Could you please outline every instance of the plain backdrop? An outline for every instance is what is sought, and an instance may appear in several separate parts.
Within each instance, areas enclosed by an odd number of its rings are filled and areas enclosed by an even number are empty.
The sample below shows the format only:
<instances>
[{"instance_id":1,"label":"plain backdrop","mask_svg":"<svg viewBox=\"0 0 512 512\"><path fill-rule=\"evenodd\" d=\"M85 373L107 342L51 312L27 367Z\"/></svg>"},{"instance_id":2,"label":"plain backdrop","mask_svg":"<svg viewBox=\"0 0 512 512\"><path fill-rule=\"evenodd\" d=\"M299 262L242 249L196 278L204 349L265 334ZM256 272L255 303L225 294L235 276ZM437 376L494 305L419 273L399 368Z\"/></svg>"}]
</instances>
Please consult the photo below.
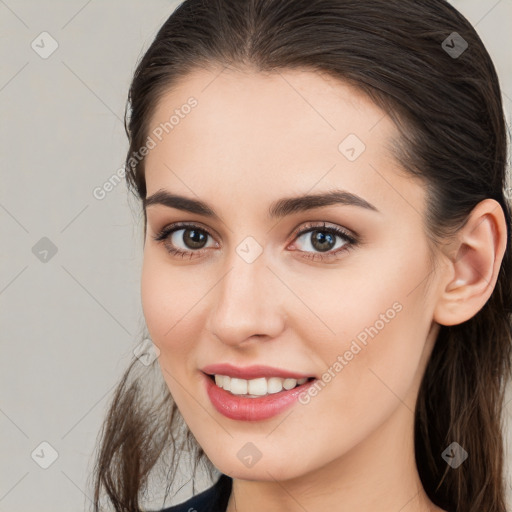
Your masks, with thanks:
<instances>
[{"instance_id":1,"label":"plain backdrop","mask_svg":"<svg viewBox=\"0 0 512 512\"><path fill-rule=\"evenodd\" d=\"M92 464L91 456L107 404L122 373L131 360L144 325L139 292L142 245L142 223L122 181L101 200L92 193L122 167L127 147L123 118L128 87L137 62L177 3L169 0L64 0L56 1L0 0L0 155L1 161L0 222L2 231L0 257L0 433L0 512L65 512L89 510L91 493L86 483ZM512 0L456 0L452 2L476 27L494 61L500 78L509 125L512 93L512 30ZM191 487L184 487L171 503L182 501L191 494ZM512 405L507 402L507 419L511 415ZM509 444L511 438L507 420L506 438ZM512 466L512 459L508 451L507 470Z\"/></svg>"}]
</instances>

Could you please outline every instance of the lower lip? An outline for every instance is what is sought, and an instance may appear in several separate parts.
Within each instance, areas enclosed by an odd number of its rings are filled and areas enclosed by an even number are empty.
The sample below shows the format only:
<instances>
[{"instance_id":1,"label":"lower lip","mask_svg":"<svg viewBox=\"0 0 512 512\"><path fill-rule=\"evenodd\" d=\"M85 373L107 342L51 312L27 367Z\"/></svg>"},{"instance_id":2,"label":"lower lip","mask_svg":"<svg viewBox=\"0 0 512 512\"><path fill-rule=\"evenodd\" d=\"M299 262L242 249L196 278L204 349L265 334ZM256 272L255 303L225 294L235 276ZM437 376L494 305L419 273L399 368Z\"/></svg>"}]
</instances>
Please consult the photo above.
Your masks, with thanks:
<instances>
[{"instance_id":1,"label":"lower lip","mask_svg":"<svg viewBox=\"0 0 512 512\"><path fill-rule=\"evenodd\" d=\"M207 393L213 405L218 412L231 419L246 421L257 421L267 419L279 414L288 408L298 400L299 395L305 391L309 386L315 383L317 379L312 380L305 383L290 390L284 390L280 392L263 396L259 398L248 398L234 395L216 385L210 377L203 373L206 383Z\"/></svg>"}]
</instances>

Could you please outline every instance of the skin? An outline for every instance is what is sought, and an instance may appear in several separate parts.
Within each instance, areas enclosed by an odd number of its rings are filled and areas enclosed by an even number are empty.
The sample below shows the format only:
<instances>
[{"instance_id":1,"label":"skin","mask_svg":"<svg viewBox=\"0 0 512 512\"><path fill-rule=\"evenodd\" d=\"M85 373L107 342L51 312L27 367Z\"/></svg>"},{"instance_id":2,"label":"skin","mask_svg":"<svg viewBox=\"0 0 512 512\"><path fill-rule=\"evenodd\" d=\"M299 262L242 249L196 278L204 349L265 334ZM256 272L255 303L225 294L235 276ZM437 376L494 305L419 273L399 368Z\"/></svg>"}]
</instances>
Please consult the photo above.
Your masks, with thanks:
<instances>
[{"instance_id":1,"label":"skin","mask_svg":"<svg viewBox=\"0 0 512 512\"><path fill-rule=\"evenodd\" d=\"M356 88L311 71L288 70L271 74L218 68L193 72L161 97L149 127L157 127L193 95L199 104L146 155L147 197L162 189L206 202L219 214L220 221L161 205L148 206L141 288L144 314L151 338L160 351L159 364L169 389L185 421L213 464L234 480L227 512L330 510L386 512L439 511L424 492L414 459L413 413L420 383L440 326L459 323L476 314L492 292L505 246L505 221L500 207L492 199L482 202L456 238L433 250L423 225L426 205L425 184L402 171L390 150L390 142L399 135L392 121ZM261 364L294 370L319 378L349 349L353 340L397 302L402 308L352 359L307 405L297 403L283 413L261 422L234 421L218 413L210 402L199 370L208 364L226 362L239 366ZM327 191L334 188L346 190L373 204L378 211L338 204L270 220L266 213L270 203L280 198ZM312 232L293 237L308 221L320 226L323 221L356 234L359 242L329 261L314 261L304 256L323 253L312 245ZM183 258L169 254L164 243L152 239L162 228L176 222L192 222L209 234L203 250L186 245L179 230L167 243L195 254ZM363 140L367 149L354 161L349 161L337 147L351 132ZM264 251L250 264L237 254L236 247L250 235ZM239 460L236 453L249 441L263 454L250 469ZM346 241L336 236L331 254Z\"/></svg>"}]
</instances>

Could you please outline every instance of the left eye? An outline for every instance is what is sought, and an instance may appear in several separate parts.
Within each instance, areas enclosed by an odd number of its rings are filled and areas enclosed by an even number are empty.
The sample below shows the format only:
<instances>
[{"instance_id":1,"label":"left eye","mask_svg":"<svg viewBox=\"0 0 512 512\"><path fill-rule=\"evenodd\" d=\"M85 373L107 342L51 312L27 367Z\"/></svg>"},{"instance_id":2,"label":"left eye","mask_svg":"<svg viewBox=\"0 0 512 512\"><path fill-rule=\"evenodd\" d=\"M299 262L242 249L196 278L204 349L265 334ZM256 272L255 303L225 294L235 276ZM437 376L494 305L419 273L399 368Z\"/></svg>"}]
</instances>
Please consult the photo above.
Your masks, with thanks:
<instances>
[{"instance_id":1,"label":"left eye","mask_svg":"<svg viewBox=\"0 0 512 512\"><path fill-rule=\"evenodd\" d=\"M309 223L306 227L296 234L297 240L305 236L306 247L321 252L311 252L301 249L300 251L305 253L303 257L308 259L315 260L324 261L336 258L346 251L354 247L358 244L357 238L338 226L328 226L324 223L317 225ZM336 238L342 239L340 245L332 247L332 244L335 244Z\"/></svg>"},{"instance_id":2,"label":"left eye","mask_svg":"<svg viewBox=\"0 0 512 512\"><path fill-rule=\"evenodd\" d=\"M322 253L338 249L350 243L350 241L345 233L333 228L328 228L318 227L313 229L309 229L301 232L300 236L298 236L297 241L304 237L305 244L301 250L307 252L311 249L316 250ZM336 238L341 239L339 244L336 248Z\"/></svg>"},{"instance_id":3,"label":"left eye","mask_svg":"<svg viewBox=\"0 0 512 512\"><path fill-rule=\"evenodd\" d=\"M324 223L320 225L308 225L303 229L295 234L293 246L303 237L305 244L299 251L304 253L306 258L323 260L333 257L357 244L356 238L339 227L333 226L328 226ZM187 255L191 258L204 250L207 240L211 236L205 229L193 224L175 224L166 227L153 237L155 241L163 243L169 253L183 258ZM177 247L178 242L184 244L183 248ZM336 238L341 240L336 248ZM318 252L310 252L311 249Z\"/></svg>"}]
</instances>

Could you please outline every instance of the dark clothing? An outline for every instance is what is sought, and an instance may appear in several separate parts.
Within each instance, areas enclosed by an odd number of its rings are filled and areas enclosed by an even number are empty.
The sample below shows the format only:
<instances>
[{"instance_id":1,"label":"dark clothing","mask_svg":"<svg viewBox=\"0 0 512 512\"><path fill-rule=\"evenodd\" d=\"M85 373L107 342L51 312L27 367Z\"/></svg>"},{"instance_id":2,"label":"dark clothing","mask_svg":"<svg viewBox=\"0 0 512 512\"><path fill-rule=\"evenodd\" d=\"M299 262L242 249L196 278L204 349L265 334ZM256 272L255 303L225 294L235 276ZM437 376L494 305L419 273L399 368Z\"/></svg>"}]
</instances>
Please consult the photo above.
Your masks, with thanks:
<instances>
[{"instance_id":1,"label":"dark clothing","mask_svg":"<svg viewBox=\"0 0 512 512\"><path fill-rule=\"evenodd\" d=\"M222 473L219 480L211 487L205 490L199 494L182 503L162 510L161 512L226 512L227 506L231 492L232 486L232 478Z\"/></svg>"}]
</instances>

